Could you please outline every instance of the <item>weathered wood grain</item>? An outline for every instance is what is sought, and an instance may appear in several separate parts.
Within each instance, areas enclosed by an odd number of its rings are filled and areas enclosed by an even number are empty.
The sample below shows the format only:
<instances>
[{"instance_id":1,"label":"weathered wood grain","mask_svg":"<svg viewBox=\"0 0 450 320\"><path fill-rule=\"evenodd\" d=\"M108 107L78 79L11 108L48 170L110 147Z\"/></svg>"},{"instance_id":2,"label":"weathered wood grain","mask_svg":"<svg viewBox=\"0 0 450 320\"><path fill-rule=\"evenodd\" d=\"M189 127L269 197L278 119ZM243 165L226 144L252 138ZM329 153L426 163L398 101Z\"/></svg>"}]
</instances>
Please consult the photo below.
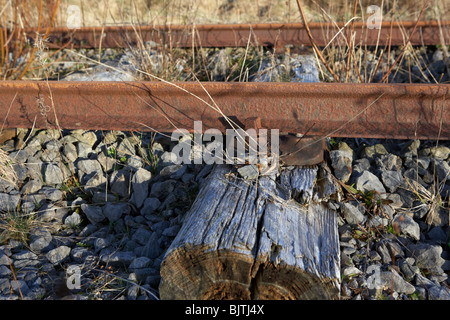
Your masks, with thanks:
<instances>
[{"instance_id":1,"label":"weathered wood grain","mask_svg":"<svg viewBox=\"0 0 450 320\"><path fill-rule=\"evenodd\" d=\"M233 167L225 165L216 166L205 182L185 220L179 233L166 253L161 269L160 295L162 299L329 299L338 297L340 276L339 261L339 249L336 214L321 203L299 204L292 196L303 195L303 199L312 199L314 192L314 184L318 168L285 170L279 178L266 176L261 177L256 181L245 181L229 174Z\"/></svg>"}]
</instances>

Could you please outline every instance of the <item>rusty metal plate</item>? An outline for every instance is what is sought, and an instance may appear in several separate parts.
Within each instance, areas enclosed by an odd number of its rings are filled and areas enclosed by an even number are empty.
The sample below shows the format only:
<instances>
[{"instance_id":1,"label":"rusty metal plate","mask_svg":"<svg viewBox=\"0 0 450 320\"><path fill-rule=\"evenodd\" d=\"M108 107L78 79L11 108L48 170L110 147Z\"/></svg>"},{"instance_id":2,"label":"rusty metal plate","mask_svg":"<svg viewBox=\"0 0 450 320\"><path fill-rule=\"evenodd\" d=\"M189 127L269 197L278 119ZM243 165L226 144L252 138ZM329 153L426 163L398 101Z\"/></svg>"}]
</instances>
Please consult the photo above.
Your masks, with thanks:
<instances>
[{"instance_id":1,"label":"rusty metal plate","mask_svg":"<svg viewBox=\"0 0 450 320\"><path fill-rule=\"evenodd\" d=\"M46 44L51 48L55 48L70 44L73 48L90 48L127 47L136 45L141 41L150 41L171 47L192 47L193 41L195 46L208 47L246 47L250 38L251 44L267 46L282 47L286 45L301 45L310 46L311 42L302 23L272 23L270 24L223 24L154 26L141 26L137 29L133 26L84 27L79 29L59 28L53 28ZM416 21L401 21L393 23L391 31L391 23L389 21L381 23L381 29L368 29L365 22L355 22L353 29L355 33L353 37L357 44L370 46L384 43L391 38L391 45L403 45L414 27ZM441 42L440 35L440 30L444 30L450 26L450 21L420 21L417 25L417 29L411 38L411 45L434 45ZM345 42L344 37L335 37L340 28L346 28L343 22L335 23L309 23L308 25L317 46L326 46L330 41L334 43ZM32 39L38 30L32 28L23 30Z\"/></svg>"},{"instance_id":2,"label":"rusty metal plate","mask_svg":"<svg viewBox=\"0 0 450 320\"><path fill-rule=\"evenodd\" d=\"M307 166L316 165L324 161L325 140L318 137L297 137L294 135L280 135L280 162L285 165Z\"/></svg>"}]
</instances>

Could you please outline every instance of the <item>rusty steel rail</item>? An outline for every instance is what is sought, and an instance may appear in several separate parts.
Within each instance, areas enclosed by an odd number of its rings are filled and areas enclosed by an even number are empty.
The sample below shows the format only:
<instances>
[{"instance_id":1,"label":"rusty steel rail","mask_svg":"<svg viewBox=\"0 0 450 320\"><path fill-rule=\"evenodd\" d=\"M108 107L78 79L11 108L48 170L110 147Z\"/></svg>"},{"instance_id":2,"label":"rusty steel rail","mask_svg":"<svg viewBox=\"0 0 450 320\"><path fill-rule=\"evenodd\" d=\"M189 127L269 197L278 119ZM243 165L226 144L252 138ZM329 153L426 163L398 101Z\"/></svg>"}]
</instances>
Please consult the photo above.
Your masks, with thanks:
<instances>
[{"instance_id":1,"label":"rusty steel rail","mask_svg":"<svg viewBox=\"0 0 450 320\"><path fill-rule=\"evenodd\" d=\"M148 131L172 132L176 127L194 131L194 121L202 121L203 129L216 128L224 132L227 127L224 116L241 123L259 117L261 128L278 129L282 132L304 133L313 136L390 138L401 139L450 139L450 105L448 97L450 85L394 84L345 84L309 83L208 83L116 82L51 82L5 81L0 83L0 115L4 128L50 128L103 130Z\"/></svg>"},{"instance_id":2,"label":"rusty steel rail","mask_svg":"<svg viewBox=\"0 0 450 320\"><path fill-rule=\"evenodd\" d=\"M49 36L47 44L48 48L59 48L70 43L73 48L107 48L135 46L140 40L144 42L151 41L171 47L183 47L188 48L193 46L200 47L245 47L249 43L253 45L271 46L279 48L289 45L300 46L310 46L311 42L302 23L294 23L286 24L275 23L271 24L247 24L203 25L143 26L112 26L74 29L62 28L53 28ZM377 44L385 45L390 37L392 45L404 45L417 22L393 22L391 31L391 22L383 22L380 29L368 29L366 23L356 21L353 27L355 33L354 37L356 45L362 45L373 46ZM441 31L448 46L450 21L420 21L415 32L411 38L411 45L430 45L443 44L440 37ZM346 35L350 24L345 28L344 22L336 23L309 23L311 32L317 46L321 47L325 46L330 42L345 44L345 39L341 34ZM36 35L36 29L28 29L24 31L32 41ZM342 27L344 29L339 36L335 36Z\"/></svg>"}]
</instances>

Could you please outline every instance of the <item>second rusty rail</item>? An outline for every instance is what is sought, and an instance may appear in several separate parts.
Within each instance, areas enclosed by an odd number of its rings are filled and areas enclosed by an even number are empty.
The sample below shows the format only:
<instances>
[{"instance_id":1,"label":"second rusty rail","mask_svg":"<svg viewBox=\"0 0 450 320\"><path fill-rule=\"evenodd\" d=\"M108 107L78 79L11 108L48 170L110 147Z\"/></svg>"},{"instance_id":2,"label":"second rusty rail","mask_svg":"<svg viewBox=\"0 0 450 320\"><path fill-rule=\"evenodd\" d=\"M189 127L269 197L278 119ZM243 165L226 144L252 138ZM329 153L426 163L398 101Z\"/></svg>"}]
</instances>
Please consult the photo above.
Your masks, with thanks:
<instances>
[{"instance_id":1,"label":"second rusty rail","mask_svg":"<svg viewBox=\"0 0 450 320\"><path fill-rule=\"evenodd\" d=\"M140 41L146 42L151 41L157 44L172 47L192 47L192 45L199 47L245 47L249 42L254 45L271 46L279 48L289 45L300 46L310 46L311 42L302 23L274 23L270 24L222 24L200 25L136 26L111 26L73 29L65 28L53 28L47 42L49 48L59 48L69 43L74 48L109 48L134 46ZM392 31L390 22L383 22L380 29L369 29L365 22L355 22L353 27L356 44L371 46L378 44L384 45L390 37L392 46L404 45L417 22L411 21L392 23ZM417 23L417 28L410 41L411 45L431 45L442 44L441 33L448 41L450 21L421 21ZM308 23L317 46L323 47L332 42L345 44L346 40L341 35L347 35L344 22L337 23ZM28 29L24 31L33 40L37 30Z\"/></svg>"}]
</instances>

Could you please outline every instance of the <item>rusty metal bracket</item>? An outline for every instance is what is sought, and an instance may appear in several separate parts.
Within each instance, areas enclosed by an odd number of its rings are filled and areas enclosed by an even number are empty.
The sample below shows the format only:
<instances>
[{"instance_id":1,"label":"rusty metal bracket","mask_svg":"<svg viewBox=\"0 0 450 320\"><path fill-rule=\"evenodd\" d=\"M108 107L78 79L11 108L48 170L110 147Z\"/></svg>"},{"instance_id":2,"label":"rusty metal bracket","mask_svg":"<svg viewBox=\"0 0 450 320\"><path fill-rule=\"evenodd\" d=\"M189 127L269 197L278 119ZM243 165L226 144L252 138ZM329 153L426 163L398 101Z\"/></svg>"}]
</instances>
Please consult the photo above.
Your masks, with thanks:
<instances>
[{"instance_id":1,"label":"rusty metal bracket","mask_svg":"<svg viewBox=\"0 0 450 320\"><path fill-rule=\"evenodd\" d=\"M305 166L316 165L324 161L325 140L319 137L309 136L299 137L295 135L289 134L280 136L280 161L282 164L289 165Z\"/></svg>"},{"instance_id":2,"label":"rusty metal bracket","mask_svg":"<svg viewBox=\"0 0 450 320\"><path fill-rule=\"evenodd\" d=\"M283 134L279 136L279 144L280 160L282 164L287 165L306 166L315 165L324 161L325 140L318 137L300 136L293 134ZM260 117L251 117L244 120L245 129L254 128L258 133L262 126Z\"/></svg>"}]
</instances>

